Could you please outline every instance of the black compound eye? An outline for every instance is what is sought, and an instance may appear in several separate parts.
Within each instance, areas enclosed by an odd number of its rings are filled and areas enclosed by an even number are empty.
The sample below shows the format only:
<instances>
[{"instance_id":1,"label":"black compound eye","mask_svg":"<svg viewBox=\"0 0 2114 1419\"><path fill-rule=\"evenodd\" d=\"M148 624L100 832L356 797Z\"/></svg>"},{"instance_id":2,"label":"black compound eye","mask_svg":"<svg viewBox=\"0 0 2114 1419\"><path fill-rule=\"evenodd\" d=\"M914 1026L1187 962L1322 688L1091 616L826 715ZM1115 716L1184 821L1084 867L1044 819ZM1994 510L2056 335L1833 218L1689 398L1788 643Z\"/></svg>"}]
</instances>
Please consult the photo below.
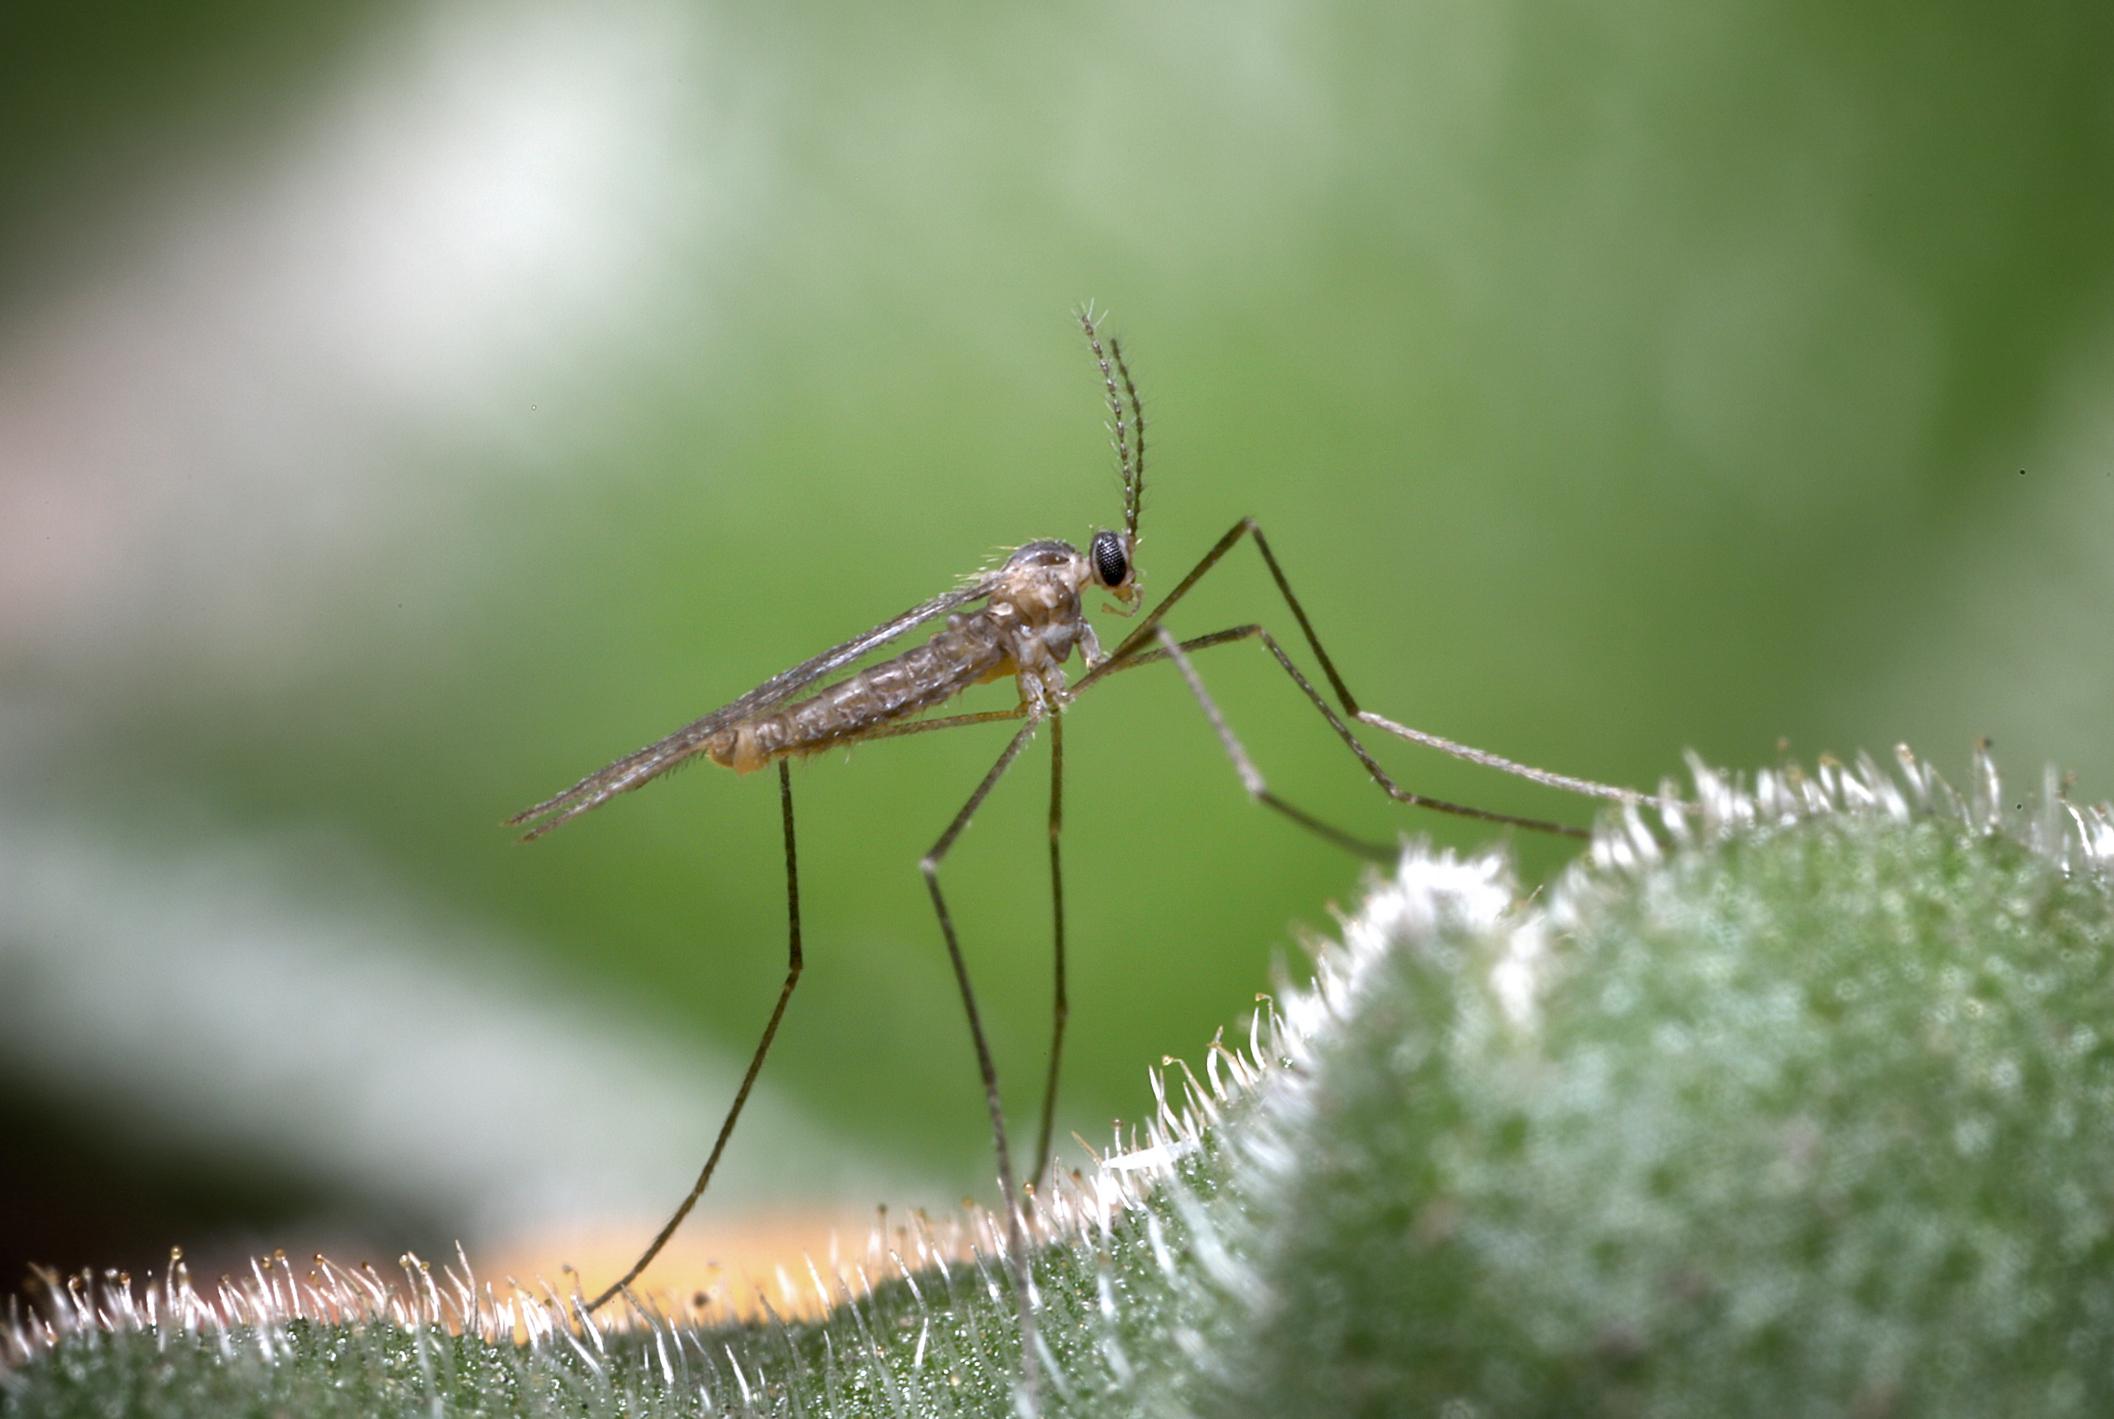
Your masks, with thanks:
<instances>
[{"instance_id":1,"label":"black compound eye","mask_svg":"<svg viewBox=\"0 0 2114 1419\"><path fill-rule=\"evenodd\" d=\"M1123 584L1129 573L1127 556L1120 537L1113 531L1096 532L1091 542L1090 551L1096 578L1103 586L1113 588Z\"/></svg>"}]
</instances>

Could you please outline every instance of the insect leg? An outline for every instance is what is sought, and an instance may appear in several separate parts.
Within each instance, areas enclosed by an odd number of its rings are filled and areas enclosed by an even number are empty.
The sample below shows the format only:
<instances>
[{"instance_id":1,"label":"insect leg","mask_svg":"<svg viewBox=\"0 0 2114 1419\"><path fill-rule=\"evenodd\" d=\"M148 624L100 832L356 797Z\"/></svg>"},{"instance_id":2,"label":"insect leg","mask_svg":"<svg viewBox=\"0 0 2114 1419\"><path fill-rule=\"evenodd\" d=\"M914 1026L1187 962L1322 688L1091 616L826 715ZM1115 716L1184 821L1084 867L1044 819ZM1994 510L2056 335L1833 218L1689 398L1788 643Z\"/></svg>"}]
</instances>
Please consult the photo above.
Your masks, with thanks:
<instances>
[{"instance_id":1,"label":"insect leg","mask_svg":"<svg viewBox=\"0 0 2114 1419\"><path fill-rule=\"evenodd\" d=\"M1253 539L1276 584L1346 711L1361 721L1427 747L1528 780L1581 795L1628 803L1667 801L1631 788L1605 784L1538 768L1403 725L1358 706L1344 681L1322 648L1314 630L1260 528L1251 523ZM1278 660L1298 679L1284 653L1265 636Z\"/></svg>"},{"instance_id":2,"label":"insect leg","mask_svg":"<svg viewBox=\"0 0 2114 1419\"><path fill-rule=\"evenodd\" d=\"M1410 792L1391 779L1265 629L1250 625L1220 635L1230 638L1259 638L1365 768L1376 785L1399 803L1563 836L1586 837L1588 831L1555 822L1494 812ZM1250 796L1337 845L1379 861L1393 861L1395 850L1358 839L1289 804L1272 793L1209 694L1183 646L1163 626L1156 629L1162 654L1177 665L1217 734ZM1211 644L1226 643L1214 637Z\"/></svg>"},{"instance_id":3,"label":"insect leg","mask_svg":"<svg viewBox=\"0 0 2114 1419\"><path fill-rule=\"evenodd\" d=\"M1113 674L1172 659L1179 665L1247 785L1254 766L1187 660L1187 654L1247 640L1262 640L1300 689L1363 764L1379 786L1398 802L1507 824L1580 837L1584 831L1539 820L1504 815L1411 793L1401 788L1374 762L1340 719L1261 626L1251 623L1133 653L1108 663L1106 673ZM1271 795L1264 800L1326 838L1369 856L1379 851L1376 846L1349 837L1328 825L1319 823Z\"/></svg>"},{"instance_id":4,"label":"insect leg","mask_svg":"<svg viewBox=\"0 0 2114 1419\"><path fill-rule=\"evenodd\" d=\"M919 865L933 902L963 1002L993 1130L1011 1274L1021 1324L1023 1389L1032 1401L1038 1390L1037 1339L1030 1275L1028 1246L1008 1144L997 1076L954 925L937 877L939 866L986 797L1032 737L1044 713L1039 706L1029 711L1027 719Z\"/></svg>"},{"instance_id":5,"label":"insect leg","mask_svg":"<svg viewBox=\"0 0 2114 1419\"><path fill-rule=\"evenodd\" d=\"M1052 741L1048 831L1053 913L1054 990L1051 1041L1040 1125L1029 1186L1037 1188L1048 1165L1064 1033L1068 1016L1064 898L1061 857L1063 748L1061 712L1053 712L1049 719Z\"/></svg>"},{"instance_id":6,"label":"insect leg","mask_svg":"<svg viewBox=\"0 0 2114 1419\"><path fill-rule=\"evenodd\" d=\"M1065 920L1060 838L1062 817L1062 718L1054 709L1048 714L1052 737L1051 793L1048 825L1053 911L1054 990L1050 1054L1043 1099L1042 1117L1028 1187L1038 1187L1049 1160L1064 1033L1068 1017ZM847 738L846 744L1024 718L1030 711L1025 701L1009 710L981 712L879 725Z\"/></svg>"},{"instance_id":7,"label":"insect leg","mask_svg":"<svg viewBox=\"0 0 2114 1419\"><path fill-rule=\"evenodd\" d=\"M1181 582L1138 623L1104 664L1073 688L1076 694L1102 675L1124 667L1134 657L1162 658L1147 648L1161 619L1243 536L1251 538L1346 715L1404 738L1481 765L1567 791L1624 802L1672 804L1667 800L1635 790L1548 771L1404 726L1361 707L1324 648L1261 529L1252 518L1243 518L1221 537ZM1265 636L1275 654L1361 758L1373 769L1368 757L1275 645ZM1390 787L1390 795L1405 803L1400 790ZM1420 799L1420 806L1439 807L1435 801Z\"/></svg>"},{"instance_id":8,"label":"insect leg","mask_svg":"<svg viewBox=\"0 0 2114 1419\"><path fill-rule=\"evenodd\" d=\"M776 1034L803 968L794 813L788 766L783 759L779 763L788 906L788 970L778 998L705 1163L690 1192L626 1274L589 1303L589 1310L598 1309L627 1287L655 1259L707 1189Z\"/></svg>"}]
</instances>

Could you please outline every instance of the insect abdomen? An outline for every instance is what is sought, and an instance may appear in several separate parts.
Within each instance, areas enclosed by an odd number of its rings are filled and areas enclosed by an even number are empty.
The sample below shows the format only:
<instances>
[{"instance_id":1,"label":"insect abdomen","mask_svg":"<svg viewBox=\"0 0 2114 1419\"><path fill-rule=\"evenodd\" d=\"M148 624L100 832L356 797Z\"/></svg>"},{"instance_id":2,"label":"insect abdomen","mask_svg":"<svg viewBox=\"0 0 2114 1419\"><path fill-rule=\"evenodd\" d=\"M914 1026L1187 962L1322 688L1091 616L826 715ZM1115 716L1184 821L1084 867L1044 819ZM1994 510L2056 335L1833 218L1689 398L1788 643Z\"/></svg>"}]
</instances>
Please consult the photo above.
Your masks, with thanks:
<instances>
[{"instance_id":1,"label":"insect abdomen","mask_svg":"<svg viewBox=\"0 0 2114 1419\"><path fill-rule=\"evenodd\" d=\"M970 686L1005 673L1011 666L1001 629L985 614L966 617L930 641L773 713L724 729L707 740L706 751L715 761L745 774L783 755L811 752L866 728L910 715L948 701Z\"/></svg>"}]
</instances>

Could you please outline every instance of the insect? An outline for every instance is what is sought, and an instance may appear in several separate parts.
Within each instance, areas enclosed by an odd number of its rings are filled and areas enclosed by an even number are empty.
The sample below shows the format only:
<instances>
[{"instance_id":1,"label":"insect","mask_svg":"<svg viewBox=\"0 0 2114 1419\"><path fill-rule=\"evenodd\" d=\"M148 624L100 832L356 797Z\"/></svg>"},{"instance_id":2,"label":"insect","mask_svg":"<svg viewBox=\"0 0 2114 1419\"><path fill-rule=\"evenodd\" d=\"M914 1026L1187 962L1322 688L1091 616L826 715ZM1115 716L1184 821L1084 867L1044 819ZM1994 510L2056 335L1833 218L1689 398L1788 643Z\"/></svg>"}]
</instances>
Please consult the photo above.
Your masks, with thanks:
<instances>
[{"instance_id":1,"label":"insect","mask_svg":"<svg viewBox=\"0 0 2114 1419\"><path fill-rule=\"evenodd\" d=\"M1554 834L1585 836L1581 828L1470 807L1413 793L1393 781L1353 732L1352 721L1556 788L1626 802L1653 801L1636 791L1549 772L1419 731L1360 708L1320 641L1260 526L1244 517L1219 538L1187 574L1107 652L1083 611L1090 590L1114 599L1105 609L1128 619L1143 609L1136 558L1145 467L1146 428L1142 405L1117 338L1103 339L1090 306L1076 313L1103 384L1123 493L1123 530L1097 529L1082 552L1066 541L1034 541L1017 548L1002 564L793 667L711 713L608 765L507 820L531 841L700 755L743 774L772 765L777 769L788 902L788 967L780 993L691 1191L630 1269L589 1304L597 1309L625 1288L651 1263L707 1190L803 971L795 821L788 761L832 747L998 722L1019 722L1006 746L920 862L966 1014L993 1131L1013 1284L1022 1319L1024 1388L1035 1391L1036 1348L1024 1229L997 1077L938 870L977 810L1040 728L1050 736L1049 856L1053 905L1054 988L1051 1042L1030 1186L1047 1165L1066 1019L1064 900L1061 853L1064 716L1083 694L1108 676L1163 661L1176 665L1251 797L1339 846L1385 861L1395 849L1362 841L1293 805L1272 792L1202 682L1193 655L1251 639L1263 645L1384 793L1403 804ZM1261 624L1250 623L1179 641L1162 620L1243 539L1254 545L1321 670L1339 712ZM926 716L973 686L1008 677L1018 686L1018 703L999 710ZM833 674L943 617L945 623L924 642L816 690ZM1079 651L1087 673L1068 684L1063 666Z\"/></svg>"}]
</instances>

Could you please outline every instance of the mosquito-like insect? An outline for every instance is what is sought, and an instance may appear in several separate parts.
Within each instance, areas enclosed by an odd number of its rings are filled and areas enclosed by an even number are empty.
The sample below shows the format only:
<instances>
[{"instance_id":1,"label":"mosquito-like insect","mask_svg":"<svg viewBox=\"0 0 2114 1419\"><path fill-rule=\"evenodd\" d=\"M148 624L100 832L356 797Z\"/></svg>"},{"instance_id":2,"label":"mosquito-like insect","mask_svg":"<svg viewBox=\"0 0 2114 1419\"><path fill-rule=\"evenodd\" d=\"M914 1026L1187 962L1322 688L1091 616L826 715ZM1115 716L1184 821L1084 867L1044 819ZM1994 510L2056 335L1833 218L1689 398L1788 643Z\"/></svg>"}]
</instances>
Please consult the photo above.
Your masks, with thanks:
<instances>
[{"instance_id":1,"label":"mosquito-like insect","mask_svg":"<svg viewBox=\"0 0 2114 1419\"><path fill-rule=\"evenodd\" d=\"M838 746L1001 721L1021 722L1004 749L920 862L960 992L993 1130L1012 1280L1022 1322L1024 1388L1036 1389L1036 1343L1027 1246L996 1074L951 914L939 883L939 868L972 817L1039 728L1048 725L1052 749L1048 826L1053 905L1054 997L1051 1042L1030 1187L1047 1164L1067 1014L1061 839L1064 713L1087 690L1109 675L1165 660L1179 669L1251 797L1337 845L1384 861L1394 849L1360 840L1288 803L1272 792L1201 681L1191 655L1245 640L1259 640L1387 796L1400 803L1553 834L1585 836L1577 827L1474 808L1413 793L1394 782L1355 735L1347 718L1471 761L1560 789L1625 802L1653 801L1636 791L1545 771L1404 726L1360 707L1323 647L1261 529L1251 517L1236 522L1108 654L1085 617L1081 597L1092 586L1121 604L1104 608L1127 618L1141 605L1135 558L1145 462L1145 419L1118 340L1103 340L1089 307L1077 315L1101 377L1123 490L1123 531L1096 530L1083 553L1067 542L1048 540L1023 544L1001 565L783 672L722 707L506 820L530 841L699 755L742 773L777 765L788 901L788 967L783 986L701 1171L688 1194L630 1269L589 1304L598 1309L631 1283L655 1258L707 1189L801 977L803 964L790 759ZM1268 631L1253 622L1179 641L1162 624L1163 618L1243 538L1253 542L1343 713L1338 713ZM973 686L1009 676L1018 687L1019 703L1005 709L920 718ZM802 697L816 683L941 616L946 624L925 643ZM1088 673L1068 686L1062 667L1078 648Z\"/></svg>"}]
</instances>

